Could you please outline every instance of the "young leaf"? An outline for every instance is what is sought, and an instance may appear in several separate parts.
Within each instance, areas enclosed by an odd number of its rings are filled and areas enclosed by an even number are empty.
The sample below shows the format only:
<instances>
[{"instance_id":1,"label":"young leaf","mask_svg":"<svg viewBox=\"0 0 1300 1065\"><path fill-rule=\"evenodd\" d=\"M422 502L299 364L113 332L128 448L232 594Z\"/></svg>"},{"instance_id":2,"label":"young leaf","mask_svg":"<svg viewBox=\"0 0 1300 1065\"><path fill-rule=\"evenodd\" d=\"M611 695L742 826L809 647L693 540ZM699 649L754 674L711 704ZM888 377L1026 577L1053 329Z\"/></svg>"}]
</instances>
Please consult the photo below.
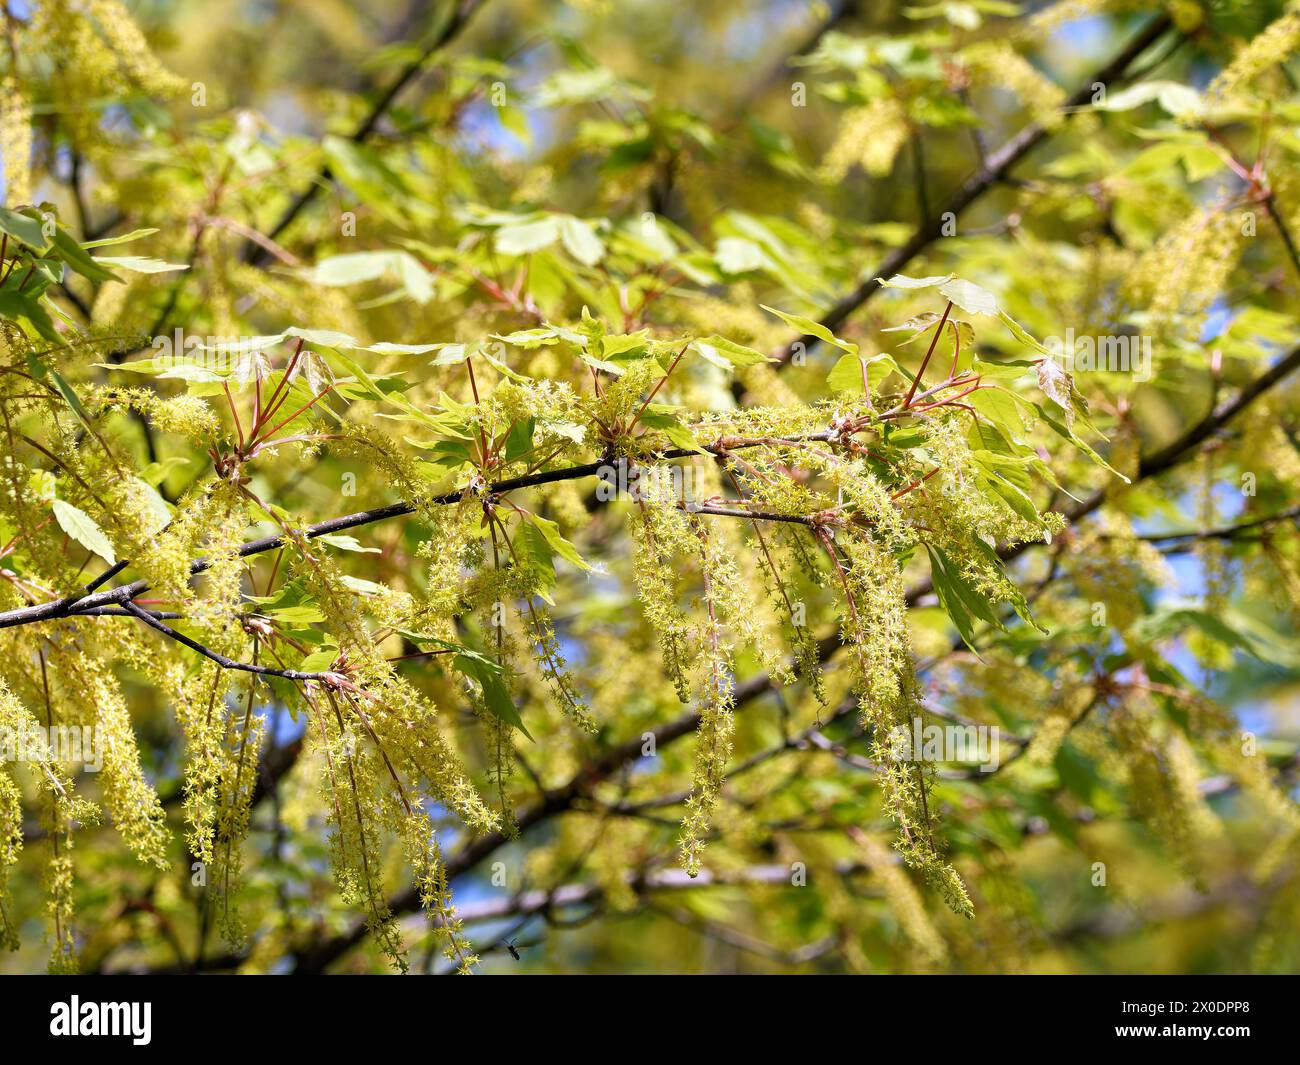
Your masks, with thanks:
<instances>
[{"instance_id":1,"label":"young leaf","mask_svg":"<svg viewBox=\"0 0 1300 1065\"><path fill-rule=\"evenodd\" d=\"M876 278L875 280L883 287L905 289L920 289L939 286L955 278L953 274L931 276L920 278L913 278L905 275L897 274L888 279Z\"/></svg>"},{"instance_id":2,"label":"young leaf","mask_svg":"<svg viewBox=\"0 0 1300 1065\"><path fill-rule=\"evenodd\" d=\"M898 366L892 357L886 354L879 354L867 359L857 354L846 354L840 358L827 376L827 385L833 392L862 394L864 390L864 378L871 389L876 389L890 374L898 370Z\"/></svg>"},{"instance_id":3,"label":"young leaf","mask_svg":"<svg viewBox=\"0 0 1300 1065\"><path fill-rule=\"evenodd\" d=\"M40 221L8 208L0 207L0 232L19 241L30 248L37 251L45 249L48 243Z\"/></svg>"},{"instance_id":4,"label":"young leaf","mask_svg":"<svg viewBox=\"0 0 1300 1065\"><path fill-rule=\"evenodd\" d=\"M52 505L55 519L66 534L82 546L106 560L111 565L117 561L111 542L96 522L83 511L61 499L54 499Z\"/></svg>"},{"instance_id":5,"label":"young leaf","mask_svg":"<svg viewBox=\"0 0 1300 1065\"><path fill-rule=\"evenodd\" d=\"M952 621L963 641L979 657L974 644L974 620L981 620L1000 629L1004 627L997 617L987 599L964 578L959 568L942 549L927 543L926 548L930 558L932 578L936 594L941 605Z\"/></svg>"},{"instance_id":6,"label":"young leaf","mask_svg":"<svg viewBox=\"0 0 1300 1065\"><path fill-rule=\"evenodd\" d=\"M566 215L560 218L560 236L565 249L577 260L587 266L595 266L605 256L605 247L590 224L584 220Z\"/></svg>"},{"instance_id":7,"label":"young leaf","mask_svg":"<svg viewBox=\"0 0 1300 1065\"><path fill-rule=\"evenodd\" d=\"M739 344L715 334L692 342L692 345L706 360L724 370L747 367L772 361L771 358L754 349Z\"/></svg>"},{"instance_id":8,"label":"young leaf","mask_svg":"<svg viewBox=\"0 0 1300 1065\"><path fill-rule=\"evenodd\" d=\"M185 264L174 264L156 258L135 256L118 257L100 256L93 261L107 266L132 272L149 274L176 271L188 270L189 266Z\"/></svg>"},{"instance_id":9,"label":"young leaf","mask_svg":"<svg viewBox=\"0 0 1300 1065\"><path fill-rule=\"evenodd\" d=\"M960 278L955 277L938 286L940 294L967 313L994 316L1000 313L997 297L992 293L978 285Z\"/></svg>"},{"instance_id":10,"label":"young leaf","mask_svg":"<svg viewBox=\"0 0 1300 1065\"><path fill-rule=\"evenodd\" d=\"M574 546L560 534L557 523L536 515L529 514L528 520L539 530L554 553L582 569L591 571L592 567L582 557Z\"/></svg>"},{"instance_id":11,"label":"young leaf","mask_svg":"<svg viewBox=\"0 0 1300 1065\"><path fill-rule=\"evenodd\" d=\"M482 691L485 707L497 718L518 729L530 740L534 739L528 731L522 720L498 669L494 670L488 667L481 656L472 656L457 653L453 661L458 670L478 683Z\"/></svg>"},{"instance_id":12,"label":"young leaf","mask_svg":"<svg viewBox=\"0 0 1300 1065\"><path fill-rule=\"evenodd\" d=\"M856 354L858 350L858 345L838 338L822 324L806 317L787 313L765 305L761 305L763 309L781 318L784 322L804 335L814 336L823 341L851 354Z\"/></svg>"}]
</instances>

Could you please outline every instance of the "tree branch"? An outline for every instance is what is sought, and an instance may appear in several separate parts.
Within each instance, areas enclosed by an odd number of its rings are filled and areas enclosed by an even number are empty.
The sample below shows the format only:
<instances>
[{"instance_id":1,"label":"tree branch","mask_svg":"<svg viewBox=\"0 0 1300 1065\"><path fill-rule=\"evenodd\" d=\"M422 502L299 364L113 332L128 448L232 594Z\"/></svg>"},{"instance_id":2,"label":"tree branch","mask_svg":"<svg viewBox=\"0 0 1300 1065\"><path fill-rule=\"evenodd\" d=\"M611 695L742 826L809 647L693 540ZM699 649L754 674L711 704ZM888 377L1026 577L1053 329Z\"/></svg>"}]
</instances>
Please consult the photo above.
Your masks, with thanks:
<instances>
[{"instance_id":1,"label":"tree branch","mask_svg":"<svg viewBox=\"0 0 1300 1065\"><path fill-rule=\"evenodd\" d=\"M901 270L942 234L944 214L958 215L1007 175L1010 169L1051 134L1041 123L1031 122L1010 140L986 158L982 166L954 191L938 212L925 218L908 240L885 257L869 278L831 307L820 319L820 324L833 332L852 314L863 306L881 286L877 278L887 278ZM1107 85L1122 78L1126 69L1172 25L1168 16L1160 16L1147 25L1118 55L1088 78L1063 104L1066 109L1082 106L1090 101L1096 84ZM816 337L806 334L791 341L777 356L780 365L790 362L796 351L809 349L819 341Z\"/></svg>"},{"instance_id":2,"label":"tree branch","mask_svg":"<svg viewBox=\"0 0 1300 1065\"><path fill-rule=\"evenodd\" d=\"M1229 540L1234 539L1238 533L1300 518L1300 504L1276 513L1212 529L1141 535L1135 538L1140 541L1150 543L1191 542L1218 539ZM1106 533L1101 539L1119 539Z\"/></svg>"},{"instance_id":3,"label":"tree branch","mask_svg":"<svg viewBox=\"0 0 1300 1065\"><path fill-rule=\"evenodd\" d=\"M409 63L374 103L366 116L349 137L352 142L359 144L368 139L396 99L424 68L431 58L459 34L486 0L456 0L452 14L417 58ZM332 176L329 166L323 165L306 188L294 199L267 233L264 241L246 240L241 255L242 260L258 266L271 256L265 241L273 242L315 198Z\"/></svg>"},{"instance_id":4,"label":"tree branch","mask_svg":"<svg viewBox=\"0 0 1300 1065\"><path fill-rule=\"evenodd\" d=\"M49 620L96 613L98 607L123 605L150 589L147 581L139 580L102 592L93 591L109 577L121 572L130 562L123 560L90 583L82 593L44 603L0 613L0 629ZM500 495L514 490L597 475L612 464L603 459L583 464L529 474L492 483L483 490L488 495ZM413 513L418 509L417 503L399 502L386 506L337 517L301 529L302 537L311 539ZM236 551L237 557L244 558L285 546L286 536L280 535L247 542ZM705 452L716 455L768 441L741 442L702 446ZM425 500L424 505L435 506L460 502L469 487ZM669 449L657 456L664 460L689 457L700 452L683 449ZM211 559L199 558L190 563L190 576L204 572L211 566ZM799 437L801 441L831 441L836 435L828 431Z\"/></svg>"},{"instance_id":5,"label":"tree branch","mask_svg":"<svg viewBox=\"0 0 1300 1065\"><path fill-rule=\"evenodd\" d=\"M124 610L167 637L195 651L226 669L242 671L260 675L274 676L296 681L316 681L326 684L333 684L340 675L330 672L308 672L270 667L252 663L239 662L212 650L173 629L161 620L131 601L126 601L123 605Z\"/></svg>"}]
</instances>

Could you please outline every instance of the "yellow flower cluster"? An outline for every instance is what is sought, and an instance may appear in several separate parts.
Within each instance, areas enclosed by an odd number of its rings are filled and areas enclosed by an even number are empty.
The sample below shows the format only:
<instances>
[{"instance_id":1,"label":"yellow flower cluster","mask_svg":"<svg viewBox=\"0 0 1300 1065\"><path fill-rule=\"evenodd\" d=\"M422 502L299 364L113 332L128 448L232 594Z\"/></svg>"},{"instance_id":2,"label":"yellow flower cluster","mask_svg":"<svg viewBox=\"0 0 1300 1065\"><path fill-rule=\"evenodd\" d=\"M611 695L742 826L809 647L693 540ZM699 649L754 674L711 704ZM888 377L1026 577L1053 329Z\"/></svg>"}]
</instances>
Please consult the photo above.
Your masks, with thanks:
<instances>
[{"instance_id":1,"label":"yellow flower cluster","mask_svg":"<svg viewBox=\"0 0 1300 1065\"><path fill-rule=\"evenodd\" d=\"M888 847L869 832L857 832L855 839L863 853L873 878L878 882L905 935L919 956L920 968L936 967L945 961L948 955L947 945L927 912L921 896Z\"/></svg>"},{"instance_id":2,"label":"yellow flower cluster","mask_svg":"<svg viewBox=\"0 0 1300 1065\"><path fill-rule=\"evenodd\" d=\"M687 800L679 848L682 865L692 877L697 875L732 750L732 735L734 731L734 707L732 693L732 662L722 625L711 620L702 634L706 647L703 657L706 674L698 704L700 718L696 738L696 752L691 794Z\"/></svg>"},{"instance_id":3,"label":"yellow flower cluster","mask_svg":"<svg viewBox=\"0 0 1300 1065\"><path fill-rule=\"evenodd\" d=\"M85 0L85 13L94 21L106 43L132 83L141 90L151 95L165 97L178 94L186 88L180 78L163 68L154 55L143 34L122 0Z\"/></svg>"},{"instance_id":4,"label":"yellow flower cluster","mask_svg":"<svg viewBox=\"0 0 1300 1065\"><path fill-rule=\"evenodd\" d=\"M860 165L869 176L880 177L891 172L897 155L910 136L910 129L902 103L894 96L879 97L864 106L851 108L843 117L835 140L823 159L818 175L826 182L842 181L853 166Z\"/></svg>"},{"instance_id":5,"label":"yellow flower cluster","mask_svg":"<svg viewBox=\"0 0 1300 1065\"><path fill-rule=\"evenodd\" d=\"M661 491L649 491L630 513L630 527L634 543L633 571L636 588L645 618L659 638L664 667L683 703L690 701L691 693L688 675L698 651L690 624L679 602L674 559L691 557L697 549L697 542L667 489L670 479L662 468L651 468L643 482Z\"/></svg>"},{"instance_id":6,"label":"yellow flower cluster","mask_svg":"<svg viewBox=\"0 0 1300 1065\"><path fill-rule=\"evenodd\" d=\"M961 58L972 72L972 84L1008 89L1031 110L1035 119L1048 129L1058 127L1065 117L1060 109L1066 98L1065 92L1041 72L1008 42L1004 40L980 42L961 51Z\"/></svg>"},{"instance_id":7,"label":"yellow flower cluster","mask_svg":"<svg viewBox=\"0 0 1300 1065\"><path fill-rule=\"evenodd\" d=\"M1212 81L1206 91L1206 98L1213 102L1221 101L1237 93L1260 74L1292 56L1300 44L1300 10L1293 10L1284 14L1242 47L1232 61Z\"/></svg>"},{"instance_id":8,"label":"yellow flower cluster","mask_svg":"<svg viewBox=\"0 0 1300 1065\"><path fill-rule=\"evenodd\" d=\"M1188 216L1159 239L1156 244L1141 256L1126 280L1126 287L1132 306L1145 308L1154 327L1190 337L1197 335L1206 312L1220 292L1237 264L1244 242L1240 221L1234 214L1211 208Z\"/></svg>"},{"instance_id":9,"label":"yellow flower cluster","mask_svg":"<svg viewBox=\"0 0 1300 1065\"><path fill-rule=\"evenodd\" d=\"M32 194L31 185L31 164L32 142L30 104L15 74L11 72L0 79L0 162L3 166L5 201L11 207L30 202Z\"/></svg>"},{"instance_id":10,"label":"yellow flower cluster","mask_svg":"<svg viewBox=\"0 0 1300 1065\"><path fill-rule=\"evenodd\" d=\"M1068 23L1087 17L1108 13L1116 13L1149 6L1141 0L1060 0L1033 15L1027 20L1029 33L1034 36L1046 36Z\"/></svg>"}]
</instances>

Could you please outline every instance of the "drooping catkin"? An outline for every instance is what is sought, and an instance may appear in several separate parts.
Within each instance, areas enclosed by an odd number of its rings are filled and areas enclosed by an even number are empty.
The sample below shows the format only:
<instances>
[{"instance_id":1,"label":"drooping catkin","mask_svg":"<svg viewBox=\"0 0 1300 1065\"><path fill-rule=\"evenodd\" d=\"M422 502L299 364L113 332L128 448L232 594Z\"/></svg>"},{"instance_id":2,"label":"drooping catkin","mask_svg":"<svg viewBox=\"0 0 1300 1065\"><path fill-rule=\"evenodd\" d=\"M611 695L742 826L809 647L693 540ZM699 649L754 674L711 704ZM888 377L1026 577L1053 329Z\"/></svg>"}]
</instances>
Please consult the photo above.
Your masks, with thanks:
<instances>
[{"instance_id":1,"label":"drooping catkin","mask_svg":"<svg viewBox=\"0 0 1300 1065\"><path fill-rule=\"evenodd\" d=\"M651 487L629 512L629 522L634 542L633 577L644 616L658 636L665 670L672 679L682 703L689 702L691 696L688 675L698 650L691 638L691 626L679 602L676 567L696 551L698 544L671 494ZM669 482L667 477L652 476L641 483L656 486Z\"/></svg>"},{"instance_id":2,"label":"drooping catkin","mask_svg":"<svg viewBox=\"0 0 1300 1065\"><path fill-rule=\"evenodd\" d=\"M984 41L963 49L959 56L971 71L973 84L1005 89L1011 92L1032 112L1035 119L1046 128L1054 129L1064 121L1064 114L1060 109L1066 98L1066 93L1019 52L1008 41Z\"/></svg>"},{"instance_id":3,"label":"drooping catkin","mask_svg":"<svg viewBox=\"0 0 1300 1065\"><path fill-rule=\"evenodd\" d=\"M1291 57L1300 45L1300 11L1293 10L1285 13L1240 48L1230 63L1217 74L1206 90L1206 99L1212 103L1219 103L1246 87L1253 79Z\"/></svg>"},{"instance_id":4,"label":"drooping catkin","mask_svg":"<svg viewBox=\"0 0 1300 1065\"><path fill-rule=\"evenodd\" d=\"M687 800L679 848L681 863L691 877L697 876L730 758L734 728L733 673L730 642L718 614L719 579L727 579L717 568L718 556L710 553L709 537L701 531L705 609L708 615L701 632L703 677L698 698L699 723L696 734L696 749L691 794Z\"/></svg>"},{"instance_id":5,"label":"drooping catkin","mask_svg":"<svg viewBox=\"0 0 1300 1065\"><path fill-rule=\"evenodd\" d=\"M848 110L842 117L836 138L824 156L819 173L823 181L840 182L855 165L860 165L869 176L882 177L892 170L897 155L910 136L910 130L903 105L895 96L883 96L865 105Z\"/></svg>"},{"instance_id":6,"label":"drooping catkin","mask_svg":"<svg viewBox=\"0 0 1300 1065\"><path fill-rule=\"evenodd\" d=\"M17 76L12 71L0 79L0 162L3 166L6 205L12 207L30 202L31 196L32 119L29 101Z\"/></svg>"}]
</instances>

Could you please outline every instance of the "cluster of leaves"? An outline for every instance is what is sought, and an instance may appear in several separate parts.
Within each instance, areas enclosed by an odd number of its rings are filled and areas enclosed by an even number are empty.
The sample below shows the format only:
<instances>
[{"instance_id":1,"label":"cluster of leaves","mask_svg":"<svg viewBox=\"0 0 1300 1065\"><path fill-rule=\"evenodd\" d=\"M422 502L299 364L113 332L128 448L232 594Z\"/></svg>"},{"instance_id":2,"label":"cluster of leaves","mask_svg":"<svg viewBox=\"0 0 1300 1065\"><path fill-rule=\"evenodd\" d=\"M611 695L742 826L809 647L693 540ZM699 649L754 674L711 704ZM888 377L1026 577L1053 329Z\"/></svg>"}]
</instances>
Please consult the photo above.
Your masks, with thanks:
<instances>
[{"instance_id":1,"label":"cluster of leaves","mask_svg":"<svg viewBox=\"0 0 1300 1065\"><path fill-rule=\"evenodd\" d=\"M181 94L120 5L95 0L89 23L5 14L16 46L5 71L50 117L36 143L2 143L7 190L48 189L51 202L0 207L0 730L84 728L104 745L102 773L75 773L52 757L0 765L0 931L17 948L28 915L45 913L52 968L100 968L122 948L136 915L188 966L202 968L210 922L248 968L329 963L354 914L398 969L422 933L462 972L478 962L449 888L488 854L515 846L527 881L554 889L577 877L612 909L632 909L674 851L693 883L743 875L775 857L823 868L816 904L786 919L797 937L833 926L845 966L986 967L1036 950L1035 891L1076 896L1055 870L1107 858L1137 879L1156 838L1190 878L1209 886L1230 848L1205 796L1220 787L1262 813L1247 845L1279 914L1300 899L1300 819L1274 770L1296 764L1285 744L1247 751L1227 702L1241 663L1276 682L1300 667L1269 614L1238 609L1233 581L1271 592L1274 615L1293 618L1300 596L1300 541L1285 520L1300 490L1299 428L1269 384L1252 392L1269 416L1197 430L1203 396L1257 381L1263 359L1294 340L1296 181L1293 100L1272 101L1300 34L1294 12L1225 31L1218 5L1170 4L1171 36L1221 63L1204 93L1170 77L1108 92L1065 114L1066 92L1027 59L1065 18L1121 5L1071 2L1027 19L1001 0L908 7L887 33L826 32L791 67L817 88L809 122L716 119L689 89L709 64L687 48L677 84L640 62L624 77L594 22L585 41L547 34L548 72L534 82L511 29L484 23L481 55L439 57L440 90L410 107L393 102L317 142L281 133L247 107L217 114ZM1038 179L1014 187L1001 224L929 247L923 276L874 270L932 227L930 199L946 171L989 165L982 140L1006 89L1016 118L1063 139ZM1154 379L1075 372L1045 338L1148 333L1161 360ZM907 758L896 736L931 723L1003 729L1013 750L991 774L969 760ZM914 224L856 207L864 186L897 189L906 146L922 215ZM1160 543L1194 547L1204 583L1190 603L1172 596ZM434 54L425 45L378 51L371 66L402 90ZM88 90L123 102L123 123L87 124L79 107ZM111 920L89 869L138 902ZM1247 510L1223 514L1222 485L1253 475ZM1237 222L1257 207L1282 236L1251 242ZM95 227L79 182L90 165L104 222ZM865 870L889 905L887 917L853 886ZM446 38L489 4L466 3ZM276 795L270 832L253 816ZM132 241L151 254L102 255ZM879 314L850 316L876 292ZM1220 33L1246 39L1225 57Z\"/></svg>"}]
</instances>

